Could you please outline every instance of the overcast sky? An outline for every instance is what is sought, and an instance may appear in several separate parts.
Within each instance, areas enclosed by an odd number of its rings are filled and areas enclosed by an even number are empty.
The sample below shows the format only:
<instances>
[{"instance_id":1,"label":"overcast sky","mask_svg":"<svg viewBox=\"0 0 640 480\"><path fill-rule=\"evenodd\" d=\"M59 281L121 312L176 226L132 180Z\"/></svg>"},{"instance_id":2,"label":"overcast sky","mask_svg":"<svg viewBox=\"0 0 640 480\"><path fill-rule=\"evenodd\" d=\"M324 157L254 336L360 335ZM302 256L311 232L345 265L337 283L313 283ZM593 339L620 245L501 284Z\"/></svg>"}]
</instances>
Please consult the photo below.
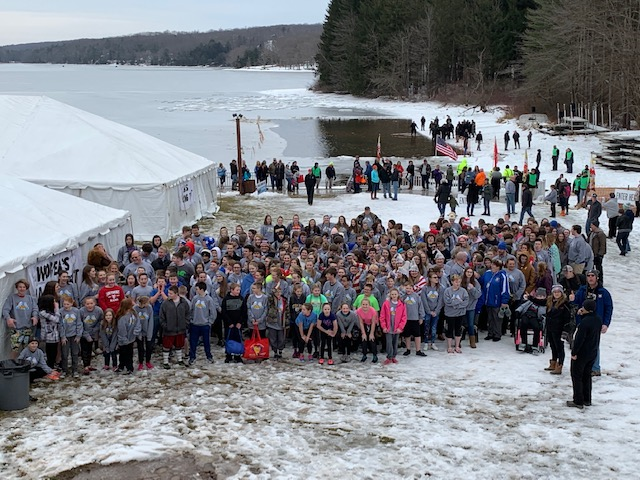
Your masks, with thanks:
<instances>
[{"instance_id":1,"label":"overcast sky","mask_svg":"<svg viewBox=\"0 0 640 480\"><path fill-rule=\"evenodd\" d=\"M83 38L96 38L144 32L171 30L180 31L200 31L280 24L309 23L322 23L330 0L104 0L100 1L86 0L0 0L0 45Z\"/></svg>"}]
</instances>

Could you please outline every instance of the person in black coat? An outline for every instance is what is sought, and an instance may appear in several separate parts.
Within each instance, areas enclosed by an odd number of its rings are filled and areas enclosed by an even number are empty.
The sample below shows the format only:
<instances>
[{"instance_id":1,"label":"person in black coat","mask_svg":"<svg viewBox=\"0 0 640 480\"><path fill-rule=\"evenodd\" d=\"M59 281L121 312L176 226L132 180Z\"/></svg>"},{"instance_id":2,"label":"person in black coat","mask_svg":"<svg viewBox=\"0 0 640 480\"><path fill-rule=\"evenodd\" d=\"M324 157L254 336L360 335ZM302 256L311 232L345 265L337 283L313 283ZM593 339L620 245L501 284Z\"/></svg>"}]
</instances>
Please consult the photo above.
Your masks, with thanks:
<instances>
[{"instance_id":1,"label":"person in black coat","mask_svg":"<svg viewBox=\"0 0 640 480\"><path fill-rule=\"evenodd\" d=\"M435 200L437 204L440 213L440 217L444 217L445 210L448 203L451 192L451 186L446 179L443 179L435 194Z\"/></svg>"},{"instance_id":2,"label":"person in black coat","mask_svg":"<svg viewBox=\"0 0 640 480\"><path fill-rule=\"evenodd\" d=\"M571 316L571 307L562 285L557 284L552 287L551 296L547 299L546 318L546 322L547 338L551 348L552 354L549 367L544 369L558 375L562 373L565 357L564 344L562 338L563 332L568 332L570 328Z\"/></svg>"},{"instance_id":3,"label":"person in black coat","mask_svg":"<svg viewBox=\"0 0 640 480\"><path fill-rule=\"evenodd\" d=\"M533 195L529 186L525 184L522 194L522 198L520 219L519 223L522 224L524 216L526 212L530 217L534 217L533 216L531 209L533 205Z\"/></svg>"},{"instance_id":4,"label":"person in black coat","mask_svg":"<svg viewBox=\"0 0 640 480\"><path fill-rule=\"evenodd\" d=\"M316 178L313 174L311 169L308 169L308 173L305 177L304 181L307 192L308 204L311 205L313 204L314 190L316 183Z\"/></svg>"},{"instance_id":5,"label":"person in black coat","mask_svg":"<svg viewBox=\"0 0 640 480\"><path fill-rule=\"evenodd\" d=\"M596 304L595 300L587 299L578 311L582 318L578 326L574 340L571 356L571 373L573 388L573 401L567 401L567 406L582 409L586 406L590 406L592 399L592 379L591 374L592 368L597 356L602 328L603 323L602 318L595 313L596 308Z\"/></svg>"}]
</instances>

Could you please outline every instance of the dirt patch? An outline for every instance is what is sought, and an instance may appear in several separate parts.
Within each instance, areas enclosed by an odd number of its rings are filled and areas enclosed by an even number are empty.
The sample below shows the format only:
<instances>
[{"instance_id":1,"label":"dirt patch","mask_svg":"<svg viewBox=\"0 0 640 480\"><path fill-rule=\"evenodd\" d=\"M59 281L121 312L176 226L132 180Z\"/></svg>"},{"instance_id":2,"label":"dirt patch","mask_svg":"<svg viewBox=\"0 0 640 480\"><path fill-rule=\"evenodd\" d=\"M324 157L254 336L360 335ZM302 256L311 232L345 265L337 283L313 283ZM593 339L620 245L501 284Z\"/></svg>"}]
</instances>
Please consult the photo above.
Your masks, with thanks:
<instances>
[{"instance_id":1,"label":"dirt patch","mask_svg":"<svg viewBox=\"0 0 640 480\"><path fill-rule=\"evenodd\" d=\"M90 464L75 468L51 477L55 480L120 480L124 478L131 480L143 479L168 480L182 479L215 480L219 478L226 478L237 473L239 466L230 464L221 459L214 459L210 457L195 456L191 454L179 455L144 461L134 461L106 465L96 464Z\"/></svg>"}]
</instances>

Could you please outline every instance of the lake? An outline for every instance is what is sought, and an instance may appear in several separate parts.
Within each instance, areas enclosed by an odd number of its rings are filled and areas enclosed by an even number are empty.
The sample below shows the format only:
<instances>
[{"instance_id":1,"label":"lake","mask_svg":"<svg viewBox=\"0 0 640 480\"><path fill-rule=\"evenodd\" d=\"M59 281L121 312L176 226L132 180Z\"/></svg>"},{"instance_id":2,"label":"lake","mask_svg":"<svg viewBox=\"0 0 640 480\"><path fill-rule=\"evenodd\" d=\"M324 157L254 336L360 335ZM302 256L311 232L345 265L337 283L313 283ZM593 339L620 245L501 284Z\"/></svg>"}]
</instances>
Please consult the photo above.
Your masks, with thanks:
<instances>
[{"instance_id":1,"label":"lake","mask_svg":"<svg viewBox=\"0 0 640 480\"><path fill-rule=\"evenodd\" d=\"M279 157L286 161L299 160L303 165L311 161L344 163L340 157L374 156L379 133L382 138L383 155L402 157L420 157L432 151L431 142L424 138L412 139L407 136L410 120L385 117L383 113L360 106L364 102L353 97L312 93L309 88L314 82L313 73L297 71L256 71L179 67L1 64L0 69L0 94L44 95L139 130L213 160L227 163L236 156L235 130L232 113L243 113L242 139L246 162Z\"/></svg>"}]
</instances>

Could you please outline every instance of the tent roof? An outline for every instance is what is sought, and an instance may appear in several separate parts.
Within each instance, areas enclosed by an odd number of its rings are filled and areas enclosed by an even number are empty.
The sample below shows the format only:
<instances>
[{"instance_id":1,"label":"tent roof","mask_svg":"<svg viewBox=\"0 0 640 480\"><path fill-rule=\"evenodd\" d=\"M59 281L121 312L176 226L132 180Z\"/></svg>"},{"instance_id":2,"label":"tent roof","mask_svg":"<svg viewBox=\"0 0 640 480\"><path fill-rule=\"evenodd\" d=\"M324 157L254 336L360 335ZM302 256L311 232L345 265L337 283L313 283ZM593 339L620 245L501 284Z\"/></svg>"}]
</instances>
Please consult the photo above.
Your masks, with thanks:
<instances>
[{"instance_id":1,"label":"tent roof","mask_svg":"<svg viewBox=\"0 0 640 480\"><path fill-rule=\"evenodd\" d=\"M148 189L164 184L172 185L190 178L201 171L213 168L213 163L203 157L187 151L136 130L46 97L6 95L0 97L0 158L5 173L55 188L83 188Z\"/></svg>"},{"instance_id":2,"label":"tent roof","mask_svg":"<svg viewBox=\"0 0 640 480\"><path fill-rule=\"evenodd\" d=\"M8 273L16 272L42 258L80 246L100 234L106 234L112 229L122 225L129 221L130 213L96 204L68 194L56 191L15 178L0 175L0 213L3 235L0 235L0 279Z\"/></svg>"}]
</instances>

